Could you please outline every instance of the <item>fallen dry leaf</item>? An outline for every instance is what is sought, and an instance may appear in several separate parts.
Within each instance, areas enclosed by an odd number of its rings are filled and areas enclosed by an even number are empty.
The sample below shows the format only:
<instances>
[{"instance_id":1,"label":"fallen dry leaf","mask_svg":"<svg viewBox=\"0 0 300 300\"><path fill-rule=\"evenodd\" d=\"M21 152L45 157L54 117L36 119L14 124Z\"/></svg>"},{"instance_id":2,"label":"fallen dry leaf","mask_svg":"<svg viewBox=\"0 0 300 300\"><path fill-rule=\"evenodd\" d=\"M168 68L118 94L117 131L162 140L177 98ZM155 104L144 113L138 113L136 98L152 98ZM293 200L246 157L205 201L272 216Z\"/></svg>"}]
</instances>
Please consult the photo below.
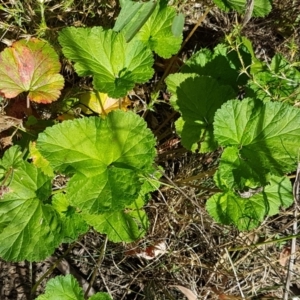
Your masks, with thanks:
<instances>
[{"instance_id":1,"label":"fallen dry leaf","mask_svg":"<svg viewBox=\"0 0 300 300\"><path fill-rule=\"evenodd\" d=\"M181 291L188 299L189 300L197 300L197 295L189 289L179 285L173 285L170 287L174 287Z\"/></svg>"},{"instance_id":2,"label":"fallen dry leaf","mask_svg":"<svg viewBox=\"0 0 300 300\"><path fill-rule=\"evenodd\" d=\"M279 262L281 266L285 267L287 264L291 254L291 248L289 247L284 247L281 252L280 255Z\"/></svg>"},{"instance_id":3,"label":"fallen dry leaf","mask_svg":"<svg viewBox=\"0 0 300 300\"><path fill-rule=\"evenodd\" d=\"M139 248L133 249L126 252L125 254L129 256L134 256L141 257L148 260L151 260L158 256L158 255L162 255L166 253L167 252L166 248L167 249L166 243L163 241L147 247L145 249Z\"/></svg>"},{"instance_id":4,"label":"fallen dry leaf","mask_svg":"<svg viewBox=\"0 0 300 300\"><path fill-rule=\"evenodd\" d=\"M0 115L0 132L4 131L12 127L21 127L22 125L22 121L23 120L12 117L3 115Z\"/></svg>"}]
</instances>

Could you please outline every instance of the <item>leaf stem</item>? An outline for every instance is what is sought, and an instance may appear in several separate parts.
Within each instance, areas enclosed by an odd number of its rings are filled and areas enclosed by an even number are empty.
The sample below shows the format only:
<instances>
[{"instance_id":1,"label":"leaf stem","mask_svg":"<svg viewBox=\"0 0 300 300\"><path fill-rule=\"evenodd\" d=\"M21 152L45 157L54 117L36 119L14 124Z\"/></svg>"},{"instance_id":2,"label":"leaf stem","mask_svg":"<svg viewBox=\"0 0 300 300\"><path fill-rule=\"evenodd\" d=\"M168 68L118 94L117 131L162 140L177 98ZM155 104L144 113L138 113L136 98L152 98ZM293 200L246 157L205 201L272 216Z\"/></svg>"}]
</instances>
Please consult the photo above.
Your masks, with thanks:
<instances>
[{"instance_id":1,"label":"leaf stem","mask_svg":"<svg viewBox=\"0 0 300 300\"><path fill-rule=\"evenodd\" d=\"M103 114L106 116L107 116L107 114L105 110L101 99L99 95L99 92L98 91L94 89L94 92L99 103Z\"/></svg>"},{"instance_id":2,"label":"leaf stem","mask_svg":"<svg viewBox=\"0 0 300 300\"><path fill-rule=\"evenodd\" d=\"M108 239L107 236L106 236L104 241L102 245L101 244L100 253L97 262L97 264L94 269L91 280L90 281L89 285L84 295L84 299L86 299L88 298L88 294L94 282L96 277L97 271L99 269L102 262L104 258L105 253Z\"/></svg>"},{"instance_id":3,"label":"leaf stem","mask_svg":"<svg viewBox=\"0 0 300 300\"><path fill-rule=\"evenodd\" d=\"M38 287L43 280L50 274L53 272L53 271L57 266L70 252L75 246L77 243L78 242L74 242L73 244L69 246L69 247L63 255L49 268L47 272L44 273L41 277L35 284L31 290L31 296L33 297L36 292L37 287ZM84 235L83 235L77 240L81 240Z\"/></svg>"}]
</instances>

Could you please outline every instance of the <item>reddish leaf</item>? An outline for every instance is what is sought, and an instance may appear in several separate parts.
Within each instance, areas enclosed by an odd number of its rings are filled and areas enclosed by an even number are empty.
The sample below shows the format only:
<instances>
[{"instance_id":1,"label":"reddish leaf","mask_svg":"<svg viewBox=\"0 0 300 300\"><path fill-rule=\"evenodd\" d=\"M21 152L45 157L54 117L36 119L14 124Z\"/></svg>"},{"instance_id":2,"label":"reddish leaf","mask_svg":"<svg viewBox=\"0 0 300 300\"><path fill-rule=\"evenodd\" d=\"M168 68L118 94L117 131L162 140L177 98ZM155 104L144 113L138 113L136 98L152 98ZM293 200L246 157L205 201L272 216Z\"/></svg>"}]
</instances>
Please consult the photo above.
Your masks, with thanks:
<instances>
[{"instance_id":1,"label":"reddish leaf","mask_svg":"<svg viewBox=\"0 0 300 300\"><path fill-rule=\"evenodd\" d=\"M52 47L47 42L34 38L28 40L20 40L16 42L10 47L1 52L0 57L0 92L7 98L13 98L24 92L28 92L28 98L33 101L41 103L49 103L58 99L60 92L64 85L64 78L58 73L60 70L60 63L58 59L58 56Z\"/></svg>"}]
</instances>

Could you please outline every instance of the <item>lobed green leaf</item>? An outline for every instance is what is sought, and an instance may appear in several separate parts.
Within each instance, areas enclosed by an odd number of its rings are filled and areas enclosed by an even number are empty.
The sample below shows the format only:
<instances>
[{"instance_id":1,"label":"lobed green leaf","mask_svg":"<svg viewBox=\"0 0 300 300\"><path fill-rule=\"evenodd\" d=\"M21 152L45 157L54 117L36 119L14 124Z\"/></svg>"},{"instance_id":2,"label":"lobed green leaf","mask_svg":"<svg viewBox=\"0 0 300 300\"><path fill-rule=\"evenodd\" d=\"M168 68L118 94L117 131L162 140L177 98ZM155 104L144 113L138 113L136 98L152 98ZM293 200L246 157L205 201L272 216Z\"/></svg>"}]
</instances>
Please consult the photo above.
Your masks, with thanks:
<instances>
[{"instance_id":1,"label":"lobed green leaf","mask_svg":"<svg viewBox=\"0 0 300 300\"><path fill-rule=\"evenodd\" d=\"M121 210L127 205L131 204L137 197L142 184L139 180L138 175L152 169L153 162L155 155L155 141L153 135L142 118L131 112L113 111L104 119L95 117L80 119L73 121L67 121L47 129L38 137L37 146L41 153L50 163L54 170L74 175L68 183L67 188L67 196L70 204L90 214Z\"/></svg>"},{"instance_id":2,"label":"lobed green leaf","mask_svg":"<svg viewBox=\"0 0 300 300\"><path fill-rule=\"evenodd\" d=\"M225 11L235 10L240 13L245 13L246 10L247 0L214 0L214 3L221 9ZM271 12L272 8L271 4L271 0L254 0L253 16L258 17L262 17L266 16Z\"/></svg>"},{"instance_id":3,"label":"lobed green leaf","mask_svg":"<svg viewBox=\"0 0 300 300\"><path fill-rule=\"evenodd\" d=\"M175 125L180 132L182 137L182 142L185 147L191 150L196 150L198 146L197 144L201 143L200 151L203 152L213 151L217 148L217 144L213 134L213 128L212 126L215 112L220 108L223 103L235 97L235 94L231 87L226 85L221 86L216 79L209 77L181 74L179 75L175 74L168 77L167 83L173 90L176 85L176 96L172 98L172 102L173 107L181 112L183 118Z\"/></svg>"},{"instance_id":4,"label":"lobed green leaf","mask_svg":"<svg viewBox=\"0 0 300 300\"><path fill-rule=\"evenodd\" d=\"M7 187L7 190L0 202L0 237L2 241L0 248L0 256L4 259L10 261L20 261L25 259L31 261L40 261L52 254L54 250L62 241L62 225L61 220L58 214L50 205L46 204L51 193L51 179L34 166L22 160L19 151L17 147L13 147L6 151L0 164L5 168L9 167L11 172Z\"/></svg>"},{"instance_id":5,"label":"lobed green leaf","mask_svg":"<svg viewBox=\"0 0 300 300\"><path fill-rule=\"evenodd\" d=\"M75 62L75 69L79 76L85 76L92 75L94 88L103 93L107 93L110 97L115 98L123 97L134 87L136 83L143 83L150 79L154 72L152 68L153 62L153 57L151 51L141 42L137 40L126 43L125 39L122 33L117 33L112 30L105 30L101 27L83 28L68 27L63 29L60 33L58 39L63 48L62 51L66 57Z\"/></svg>"},{"instance_id":6,"label":"lobed green leaf","mask_svg":"<svg viewBox=\"0 0 300 300\"><path fill-rule=\"evenodd\" d=\"M206 204L206 208L209 213L216 221L226 225L235 225L240 230L249 230L258 226L267 215L271 216L278 213L280 207L284 208L289 207L293 202L292 187L288 178L284 177L279 177L273 176L270 180L269 185L265 186L262 192L255 193L255 194L248 198L243 197L235 192L227 190L221 193L218 193L209 198Z\"/></svg>"},{"instance_id":7,"label":"lobed green leaf","mask_svg":"<svg viewBox=\"0 0 300 300\"><path fill-rule=\"evenodd\" d=\"M256 174L255 178L261 180L261 185L265 184L267 174L270 172L281 177L284 173L293 171L297 160L300 135L300 110L285 103L271 102L264 103L258 100L248 98L241 101L233 100L227 102L215 113L214 128L214 134L220 145L227 146L232 146L238 149L238 154L240 158L246 162L241 165L246 165L253 170ZM257 174L260 168L261 174Z\"/></svg>"},{"instance_id":8,"label":"lobed green leaf","mask_svg":"<svg viewBox=\"0 0 300 300\"><path fill-rule=\"evenodd\" d=\"M162 1L158 4L157 4L155 9L151 16L145 24L140 30L136 36L136 38L146 44L149 48L155 52L160 56L164 58L170 58L174 54L175 54L179 51L182 41L182 34L174 35L172 31L172 26L174 19L176 16L176 11L174 7L162 5Z\"/></svg>"}]
</instances>

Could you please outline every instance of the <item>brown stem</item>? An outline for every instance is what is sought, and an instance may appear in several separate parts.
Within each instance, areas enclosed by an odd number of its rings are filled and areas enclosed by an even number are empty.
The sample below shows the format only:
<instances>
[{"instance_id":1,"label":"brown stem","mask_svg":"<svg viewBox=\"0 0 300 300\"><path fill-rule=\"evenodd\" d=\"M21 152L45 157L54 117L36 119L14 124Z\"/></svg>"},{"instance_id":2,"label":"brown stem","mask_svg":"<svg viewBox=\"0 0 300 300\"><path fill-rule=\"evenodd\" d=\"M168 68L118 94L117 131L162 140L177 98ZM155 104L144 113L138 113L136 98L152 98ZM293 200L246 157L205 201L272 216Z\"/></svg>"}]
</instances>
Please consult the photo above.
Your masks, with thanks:
<instances>
[{"instance_id":1,"label":"brown stem","mask_svg":"<svg viewBox=\"0 0 300 300\"><path fill-rule=\"evenodd\" d=\"M90 281L89 285L84 295L84 299L87 299L88 297L89 290L90 290L94 282L96 277L97 271L99 269L102 262L103 261L105 252L108 239L106 235L104 242L101 247L99 257L98 256L97 264L94 269L91 280Z\"/></svg>"},{"instance_id":2,"label":"brown stem","mask_svg":"<svg viewBox=\"0 0 300 300\"><path fill-rule=\"evenodd\" d=\"M35 293L37 288L42 281L50 274L52 273L52 272L57 266L61 261L62 260L67 256L74 247L76 244L76 242L73 243L73 244L69 246L69 247L63 255L50 267L48 271L43 274L40 279L36 282L31 291L31 296L34 296ZM80 238L81 239L83 236Z\"/></svg>"},{"instance_id":3,"label":"brown stem","mask_svg":"<svg viewBox=\"0 0 300 300\"><path fill-rule=\"evenodd\" d=\"M208 177L213 176L217 170L218 169L212 169L210 170L209 170L205 172L203 172L195 176L192 176L185 179L176 180L175 183L181 184L190 182L191 181L202 179Z\"/></svg>"}]
</instances>

